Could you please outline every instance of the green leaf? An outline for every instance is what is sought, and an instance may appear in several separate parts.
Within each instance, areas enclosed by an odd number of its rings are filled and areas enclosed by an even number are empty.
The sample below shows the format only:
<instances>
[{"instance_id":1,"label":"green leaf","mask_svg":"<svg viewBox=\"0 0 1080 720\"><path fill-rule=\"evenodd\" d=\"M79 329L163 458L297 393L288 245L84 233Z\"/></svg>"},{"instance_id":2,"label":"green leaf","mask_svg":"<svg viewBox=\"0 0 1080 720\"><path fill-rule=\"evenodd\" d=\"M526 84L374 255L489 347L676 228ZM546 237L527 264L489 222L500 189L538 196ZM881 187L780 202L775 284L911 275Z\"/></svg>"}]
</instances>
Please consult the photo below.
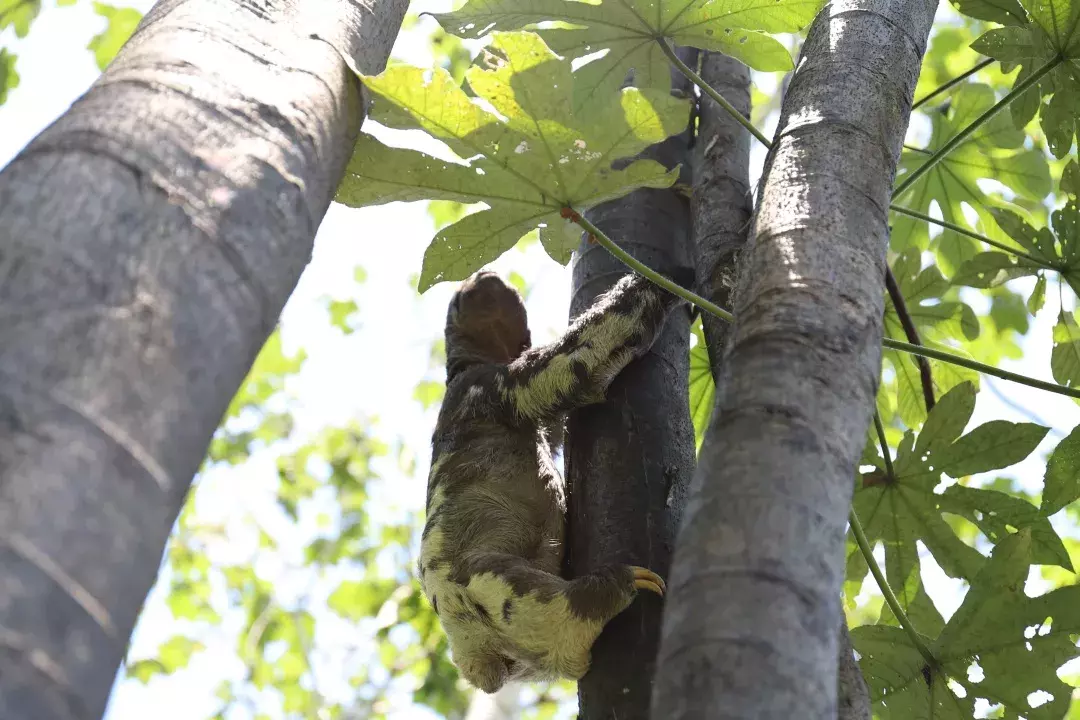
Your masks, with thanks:
<instances>
[{"instance_id":1,"label":"green leaf","mask_svg":"<svg viewBox=\"0 0 1080 720\"><path fill-rule=\"evenodd\" d=\"M882 625L865 625L851 630L852 643L860 658L859 664L868 686L875 716L879 720L911 720L915 718L932 718L936 720L970 720L975 714L975 697L970 694L964 698L958 697L950 688L946 677L927 668L926 661L901 628Z\"/></svg>"},{"instance_id":2,"label":"green leaf","mask_svg":"<svg viewBox=\"0 0 1080 720\"><path fill-rule=\"evenodd\" d=\"M695 433L696 448L700 450L704 435L710 421L715 400L715 387L706 343L703 333L700 315L692 326L691 331L696 343L690 348L689 367L689 405Z\"/></svg>"},{"instance_id":3,"label":"green leaf","mask_svg":"<svg viewBox=\"0 0 1080 720\"><path fill-rule=\"evenodd\" d=\"M1059 566L1071 572L1073 568L1069 555L1061 539L1054 530L1046 516L1030 502L995 490L967 487L957 484L949 487L940 497L940 507L942 511L964 517L978 528L991 542L996 544L1006 538L1017 529L1027 529L1031 532L1033 561L1039 564Z\"/></svg>"},{"instance_id":4,"label":"green leaf","mask_svg":"<svg viewBox=\"0 0 1080 720\"><path fill-rule=\"evenodd\" d=\"M1036 284L1026 304L1028 310L1033 317L1044 307L1047 283L1045 274L1039 274Z\"/></svg>"},{"instance_id":5,"label":"green leaf","mask_svg":"<svg viewBox=\"0 0 1080 720\"><path fill-rule=\"evenodd\" d=\"M972 43L971 47L977 52L1005 63L1017 63L1027 60L1032 57L1033 52L1032 48L1033 42L1031 33L1028 28L1014 25L989 30ZM1019 25L1027 24L1026 14L1021 7L1019 17L1015 16L1011 19Z\"/></svg>"},{"instance_id":6,"label":"green leaf","mask_svg":"<svg viewBox=\"0 0 1080 720\"><path fill-rule=\"evenodd\" d=\"M30 26L40 12L42 4L40 0L0 0L0 31L13 26L17 38L25 38L29 31Z\"/></svg>"},{"instance_id":7,"label":"green leaf","mask_svg":"<svg viewBox=\"0 0 1080 720\"><path fill-rule=\"evenodd\" d=\"M1041 126L1046 136L1048 146L1054 156L1062 159L1071 149L1076 130L1076 118L1080 110L1080 100L1068 93L1059 91L1055 93L1047 103L1041 107Z\"/></svg>"},{"instance_id":8,"label":"green leaf","mask_svg":"<svg viewBox=\"0 0 1080 720\"><path fill-rule=\"evenodd\" d=\"M678 46L688 46L724 53L759 71L786 71L794 66L784 46L764 33L798 32L814 18L822 3L818 0L673 0L658 3L646 0L594 3L559 0L472 0L459 10L434 16L448 32L475 39L495 30L529 29L550 21L560 21L573 26L539 30L543 38L554 51L571 61L606 50L606 54L576 70L575 108L582 109L615 93L632 70L635 86L667 92L670 88L670 63L656 42L662 36Z\"/></svg>"},{"instance_id":9,"label":"green leaf","mask_svg":"<svg viewBox=\"0 0 1080 720\"><path fill-rule=\"evenodd\" d=\"M974 660L982 670L983 678L976 686L979 696L991 697L1004 705L1011 717L1023 716L1031 720L1060 719L1070 705L1071 689L1057 675L1058 668L1079 654L1070 634L1080 632L1080 586L1070 586L1035 597L1025 595L1025 583L1032 561L1032 535L1030 530L1020 530L997 543L988 563L972 582L962 604L930 648L950 675L961 678L968 677L968 670ZM1033 708L1028 698L1039 690L1050 698Z\"/></svg>"},{"instance_id":10,"label":"green leaf","mask_svg":"<svg viewBox=\"0 0 1080 720\"><path fill-rule=\"evenodd\" d=\"M1080 497L1080 426L1076 426L1070 434L1059 443L1052 453L1047 464L1040 510L1043 515L1049 517Z\"/></svg>"},{"instance_id":11,"label":"green leaf","mask_svg":"<svg viewBox=\"0 0 1080 720\"><path fill-rule=\"evenodd\" d=\"M342 581L330 595L327 601L327 606L337 614L347 619L355 621L374 616L393 593L399 584L390 580L378 579L365 581Z\"/></svg>"},{"instance_id":12,"label":"green leaf","mask_svg":"<svg viewBox=\"0 0 1080 720\"><path fill-rule=\"evenodd\" d=\"M1023 592L1032 557L1032 538L1029 530L1022 530L1003 539L974 580L961 605L938 636L927 644L931 653L944 669L944 673L931 670L901 629L882 626L862 626L852 631L852 638L875 705L875 716L890 720L921 718L968 720L975 716L975 699L982 697L1004 705L1004 712L997 717L1055 720L1062 718L1070 703L1072 689L1056 676L1059 667L1079 654L1070 636L1080 631L1080 586L1069 586L1031 599ZM966 688L962 695L950 688L949 677ZM972 670L977 664L980 678L973 679ZM1041 695L1040 702L1029 702L1029 698Z\"/></svg>"},{"instance_id":13,"label":"green leaf","mask_svg":"<svg viewBox=\"0 0 1080 720\"><path fill-rule=\"evenodd\" d=\"M413 399L421 403L422 407L426 410L441 402L445 393L445 387L444 383L428 380L423 380L414 388Z\"/></svg>"},{"instance_id":14,"label":"green leaf","mask_svg":"<svg viewBox=\"0 0 1080 720\"><path fill-rule=\"evenodd\" d=\"M179 635L175 635L163 643L158 650L158 658L165 673L171 674L177 670L187 667L193 655L197 652L205 649L205 645L191 638Z\"/></svg>"},{"instance_id":15,"label":"green leaf","mask_svg":"<svg viewBox=\"0 0 1080 720\"><path fill-rule=\"evenodd\" d=\"M621 197L640 187L668 188L676 179L678 170L668 171L653 160L635 160L623 169L613 169L612 162L635 156L647 147L685 129L688 119L689 103L656 91L628 88L607 97L586 115L576 113L570 105L575 83L568 60L557 58L534 33L495 33L491 46L505 57L494 69L470 68L467 75L470 87L500 115L489 112L466 96L445 71L395 65L376 76L363 76L364 84L379 97L371 118L389 127L422 129L443 141L470 164L448 163L414 151L390 148L366 135L359 140L336 199L353 207L434 198L489 205L440 230L426 251L418 288L422 292L438 282L464 279L514 245L524 234L543 227L542 240L555 259L565 262L570 239L579 231L560 216L566 206L580 212L599 203Z\"/></svg>"},{"instance_id":16,"label":"green leaf","mask_svg":"<svg viewBox=\"0 0 1080 720\"><path fill-rule=\"evenodd\" d=\"M1019 266L1013 257L1001 252L982 252L964 262L953 276L952 281L954 285L963 285L979 288L991 288L1002 284L1008 280L1021 276L1035 273L1037 269L1031 266Z\"/></svg>"},{"instance_id":17,"label":"green leaf","mask_svg":"<svg viewBox=\"0 0 1080 720\"><path fill-rule=\"evenodd\" d=\"M20 81L20 77L15 68L16 55L10 52L5 48L0 48L0 105L6 102L9 91L18 86Z\"/></svg>"},{"instance_id":18,"label":"green leaf","mask_svg":"<svg viewBox=\"0 0 1080 720\"><path fill-rule=\"evenodd\" d=\"M970 383L962 383L953 388L939 399L930 413L913 447L914 455L921 455L938 451L949 446L959 438L970 419L975 407L976 393L974 386Z\"/></svg>"},{"instance_id":19,"label":"green leaf","mask_svg":"<svg viewBox=\"0 0 1080 720\"><path fill-rule=\"evenodd\" d=\"M1056 157L1063 157L1068 151L1076 131L1075 117L1080 104L1080 33L1075 32L1080 22L1080 3L1070 0L1026 0L1022 3L1026 11L1025 18L1008 17L997 21L1018 25L1014 27L990 29L973 43L971 48L1003 62L1003 71L1019 64L1022 68L1014 80L1014 87L1030 78L1034 72L1052 62L1054 68L1012 103L1010 110L1015 126L1022 129L1042 106L1041 124L1051 150ZM1049 103L1043 104L1040 99L1050 99Z\"/></svg>"},{"instance_id":20,"label":"green leaf","mask_svg":"<svg viewBox=\"0 0 1080 720\"><path fill-rule=\"evenodd\" d=\"M1060 384L1070 387L1080 383L1080 327L1071 313L1059 312L1059 317L1053 331L1053 339L1054 343L1051 356L1051 368L1054 379Z\"/></svg>"},{"instance_id":21,"label":"green leaf","mask_svg":"<svg viewBox=\"0 0 1080 720\"><path fill-rule=\"evenodd\" d=\"M339 329L346 335L352 334L355 328L349 321L352 316L358 312L358 308L357 303L353 300L331 300L328 305L331 325Z\"/></svg>"},{"instance_id":22,"label":"green leaf","mask_svg":"<svg viewBox=\"0 0 1080 720\"><path fill-rule=\"evenodd\" d=\"M970 17L982 20L999 23L1005 25L1014 25L1026 23L1026 13L1017 0L951 0L954 7L961 13Z\"/></svg>"},{"instance_id":23,"label":"green leaf","mask_svg":"<svg viewBox=\"0 0 1080 720\"><path fill-rule=\"evenodd\" d=\"M1074 200L1080 195L1080 165L1074 160L1070 160L1063 171L1060 183L1060 189L1064 192L1071 195Z\"/></svg>"},{"instance_id":24,"label":"green leaf","mask_svg":"<svg viewBox=\"0 0 1080 720\"><path fill-rule=\"evenodd\" d=\"M996 420L982 425L960 438L947 450L936 454L935 468L955 478L1007 467L1021 461L1032 453L1048 432L1049 428L1031 423L1018 423Z\"/></svg>"},{"instance_id":25,"label":"green leaf","mask_svg":"<svg viewBox=\"0 0 1080 720\"><path fill-rule=\"evenodd\" d=\"M975 387L963 382L944 395L931 411L918 437L909 431L897 447L893 464L894 478L880 471L864 474L854 496L854 507L871 542L884 542L888 582L903 582L901 603L905 610L918 612L925 622L938 622L918 577L918 541L925 545L944 572L951 577L973 578L985 563L982 555L959 538L942 514L946 511L966 516L997 501L992 509L1011 512L1016 521L1034 525L1040 523L1039 515L1024 514L1022 506L1005 507L996 496L967 495L957 498L963 491L955 491L947 502L936 491L944 472L954 477L1005 467L1024 459L1038 444L1049 429L1036 425L992 421L961 435L972 414L975 402ZM1057 562L1068 562L1049 526L1038 526L1045 534L1046 556ZM989 519L983 526L996 533L1002 528Z\"/></svg>"},{"instance_id":26,"label":"green leaf","mask_svg":"<svg viewBox=\"0 0 1080 720\"><path fill-rule=\"evenodd\" d=\"M970 137L919 179L899 201L909 208L929 215L932 203L937 205L944 220L965 227L971 226L964 213L965 204L974 210L982 227L989 228L994 225L994 216L979 182L992 178L1025 197L1044 198L1051 190L1049 167L1041 151L1023 148L1024 134L1014 128L1007 117L1000 114L973 132ZM979 83L962 84L954 93L949 112L932 114L932 134L926 150L937 151L997 102L991 86ZM934 241L941 268L947 273L953 272L982 249L973 239L945 229ZM911 246L924 250L930 246L926 223L904 215L894 215L892 224L891 242L894 250L899 251ZM901 157L897 183L927 161L925 153L907 151Z\"/></svg>"},{"instance_id":27,"label":"green leaf","mask_svg":"<svg viewBox=\"0 0 1080 720\"><path fill-rule=\"evenodd\" d=\"M232 401L226 413L226 417L234 417L246 408L259 406L273 395L283 390L285 378L298 372L306 359L306 354L302 349L290 358L283 355L280 330L275 330L266 341L247 376Z\"/></svg>"},{"instance_id":28,"label":"green leaf","mask_svg":"<svg viewBox=\"0 0 1080 720\"><path fill-rule=\"evenodd\" d=\"M450 224L459 220L467 214L469 206L466 204L454 201L440 200L431 200L428 204L428 213L434 222L436 229L441 229Z\"/></svg>"},{"instance_id":29,"label":"green leaf","mask_svg":"<svg viewBox=\"0 0 1080 720\"><path fill-rule=\"evenodd\" d=\"M107 26L105 30L92 38L88 47L94 54L99 69L103 71L134 32L142 18L142 13L132 8L119 8L99 2L94 2L94 8L96 12L107 20Z\"/></svg>"}]
</instances>

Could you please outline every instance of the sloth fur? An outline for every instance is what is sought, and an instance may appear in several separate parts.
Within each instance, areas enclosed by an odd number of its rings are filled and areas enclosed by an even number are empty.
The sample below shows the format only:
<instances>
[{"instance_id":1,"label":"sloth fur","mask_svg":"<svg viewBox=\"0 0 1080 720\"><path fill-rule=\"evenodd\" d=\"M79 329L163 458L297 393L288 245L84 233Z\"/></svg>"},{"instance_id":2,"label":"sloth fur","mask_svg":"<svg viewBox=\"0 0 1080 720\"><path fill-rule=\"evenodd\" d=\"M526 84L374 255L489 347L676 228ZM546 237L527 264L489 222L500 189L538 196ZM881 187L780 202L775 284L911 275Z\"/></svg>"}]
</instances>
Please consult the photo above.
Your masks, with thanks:
<instances>
[{"instance_id":1,"label":"sloth fur","mask_svg":"<svg viewBox=\"0 0 1080 720\"><path fill-rule=\"evenodd\" d=\"M532 349L525 308L519 294L493 273L483 271L464 282L449 304L446 326L447 389L434 434L427 493L427 514L418 569L424 592L438 615L449 640L453 660L467 681L491 694L508 681L582 677L589 667L590 649L606 623L629 606L640 588L663 595L664 580L644 567L615 565L571 580L562 578L566 509L564 481L553 460L553 441L568 410L604 400L609 384L628 363L646 353L661 332L668 312L682 301L639 275L625 276L574 321L562 337L548 345Z\"/></svg>"}]
</instances>

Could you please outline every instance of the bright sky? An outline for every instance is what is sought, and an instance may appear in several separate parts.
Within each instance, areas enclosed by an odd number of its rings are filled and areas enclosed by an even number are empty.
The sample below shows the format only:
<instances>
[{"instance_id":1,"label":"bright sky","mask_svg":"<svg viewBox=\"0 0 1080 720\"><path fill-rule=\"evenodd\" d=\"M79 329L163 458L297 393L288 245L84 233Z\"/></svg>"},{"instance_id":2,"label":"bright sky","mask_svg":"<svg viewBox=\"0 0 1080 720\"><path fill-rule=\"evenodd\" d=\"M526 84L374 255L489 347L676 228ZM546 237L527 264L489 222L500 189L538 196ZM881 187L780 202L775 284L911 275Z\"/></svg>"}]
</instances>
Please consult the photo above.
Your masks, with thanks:
<instances>
[{"instance_id":1,"label":"bright sky","mask_svg":"<svg viewBox=\"0 0 1080 720\"><path fill-rule=\"evenodd\" d=\"M411 400L414 386L424 377L442 381L441 371L428 371L430 342L440 335L452 286L440 285L418 299L408 279L420 269L422 254L435 229L422 206L396 204L357 211L333 204L318 232L313 258L283 314L285 349L304 347L310 356L301 373L287 388L294 397L298 437L305 437L325 426L342 424L352 418L377 416L377 434L389 442L400 439L417 453L421 470L416 477L404 476L392 460L381 465L385 480L373 501L385 509L414 510L422 507L427 446L435 417ZM16 51L21 82L0 110L0 168L86 89L99 74L85 43L105 25L87 1L69 8L45 7L26 40L17 40L10 29L0 34L0 45ZM201 638L209 647L187 672L144 685L122 680L115 689L107 718L114 720L152 716L166 720L186 720L209 716L218 705L212 693L223 677L239 677L243 670L231 651L237 618L231 617L222 631ZM216 558L238 560L251 553L251 532L238 521L250 512L281 538L304 538L314 528L314 517L305 517L299 527L292 526L274 507L271 489L276 481L273 453L258 453L242 467L207 473L200 491L200 517L230 522L230 542L213 549ZM527 300L534 336L542 342L565 326L570 274L552 261L534 244L525 254L513 250L492 266L498 271L519 271L534 289ZM1046 452L1080 420L1080 408L1068 399L1000 381L983 382L994 389L980 394L972 426L991 419L1032 420L1002 400L1034 410L1040 420L1055 427L1040 449ZM1049 354L1058 293L1048 292L1046 306L1034 323L1022 362L1005 361L1006 368L1050 381ZM148 656L161 641L185 630L162 603L162 594L155 589L148 600L130 652L133 659ZM929 562L923 566L930 594L947 616L960 603L960 586ZM357 300L360 320L358 330L348 337L328 325L324 297ZM419 65L430 65L425 36L432 20L423 19L417 29L399 39L394 55ZM364 642L354 625L320 617L318 645L344 636L352 646ZM1012 470L1028 489L1038 488L1044 465L1034 458ZM259 567L259 571L289 586L303 586L285 567ZM396 720L433 717L432 713L403 704L390 715ZM320 677L327 695L345 690L331 671ZM352 277L357 265L367 270L367 282L358 287ZM153 3L148 0L130 0L126 3L145 11ZM332 670L337 659L332 651L324 664ZM755 167L759 167L764 152L755 147ZM422 9L442 9L443 3L434 0Z\"/></svg>"}]
</instances>

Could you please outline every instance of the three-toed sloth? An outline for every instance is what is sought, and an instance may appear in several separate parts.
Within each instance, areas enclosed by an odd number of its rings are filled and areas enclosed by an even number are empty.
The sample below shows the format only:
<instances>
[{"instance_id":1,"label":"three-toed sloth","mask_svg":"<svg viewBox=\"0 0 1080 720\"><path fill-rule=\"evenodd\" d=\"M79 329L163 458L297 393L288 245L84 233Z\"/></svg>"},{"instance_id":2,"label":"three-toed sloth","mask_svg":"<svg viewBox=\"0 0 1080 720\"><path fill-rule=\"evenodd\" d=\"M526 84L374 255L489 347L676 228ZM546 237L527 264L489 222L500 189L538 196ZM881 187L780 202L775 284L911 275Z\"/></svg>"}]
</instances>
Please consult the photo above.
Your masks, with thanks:
<instances>
[{"instance_id":1,"label":"three-toed sloth","mask_svg":"<svg viewBox=\"0 0 1080 720\"><path fill-rule=\"evenodd\" d=\"M682 301L638 274L625 276L572 323L559 340L533 349L525 309L520 295L491 272L481 272L463 283L449 305L446 325L447 389L434 433L427 493L427 516L418 568L423 590L439 617L450 642L452 658L466 680L491 694L508 681L582 677L588 669L592 645L606 623L629 606L640 588L663 595L664 581L649 569L618 564L568 581L561 576L566 518L565 482L553 463L553 437L570 409L604 400L609 384L628 363L646 353L662 330L667 314Z\"/></svg>"}]
</instances>

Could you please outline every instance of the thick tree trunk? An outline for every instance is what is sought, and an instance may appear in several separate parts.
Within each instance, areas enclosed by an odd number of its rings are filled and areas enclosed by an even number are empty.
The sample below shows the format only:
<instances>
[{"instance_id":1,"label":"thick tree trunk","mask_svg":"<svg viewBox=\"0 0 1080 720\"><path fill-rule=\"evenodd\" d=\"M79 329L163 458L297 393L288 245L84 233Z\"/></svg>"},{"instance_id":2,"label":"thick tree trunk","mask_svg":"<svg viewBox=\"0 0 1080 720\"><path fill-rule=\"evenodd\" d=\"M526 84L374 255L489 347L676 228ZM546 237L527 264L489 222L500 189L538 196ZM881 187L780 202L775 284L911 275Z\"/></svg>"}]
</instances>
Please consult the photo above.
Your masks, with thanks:
<instances>
[{"instance_id":1,"label":"thick tree trunk","mask_svg":"<svg viewBox=\"0 0 1080 720\"><path fill-rule=\"evenodd\" d=\"M936 4L927 0L848 0L827 6L812 27L787 97L775 143L763 175L759 208L740 265L734 308L737 319L725 350L716 417L705 439L680 535L667 603L654 706L655 718L828 718L837 716L837 662L845 529L855 469L872 412L880 366L888 203L895 166L910 113L911 99Z\"/></svg>"},{"instance_id":2,"label":"thick tree trunk","mask_svg":"<svg viewBox=\"0 0 1080 720\"><path fill-rule=\"evenodd\" d=\"M688 371L689 313L685 306L673 312L649 354L629 365L609 387L608 401L570 414L565 455L570 494L568 557L569 572L573 577L614 562L643 565L666 577L684 497L695 463L694 435L688 408ZM647 720L660 631L662 601L654 595L642 592L632 606L610 622L593 647L591 670L579 683L580 720ZM688 249L690 226L688 201L678 190L644 189L590 211L588 218L641 262L663 273L689 275ZM575 316L629 270L600 246L583 243L574 265L571 316ZM669 167L686 163L690 132L684 132L644 153ZM676 89L685 92L686 83L678 82Z\"/></svg>"},{"instance_id":3,"label":"thick tree trunk","mask_svg":"<svg viewBox=\"0 0 1080 720\"><path fill-rule=\"evenodd\" d=\"M706 97L702 96L697 140L692 154L693 180L692 207L698 292L722 307L729 307L734 287L738 255L745 243L752 210L748 168L751 136L730 114ZM870 720L870 709L868 690L855 659L846 623L841 623L839 642L839 688L838 720ZM750 118L750 75L745 65L720 53L703 53L700 73L704 80L717 90L745 117ZM722 380L723 348L730 324L705 313L702 318L714 380Z\"/></svg>"},{"instance_id":4,"label":"thick tree trunk","mask_svg":"<svg viewBox=\"0 0 1080 720\"><path fill-rule=\"evenodd\" d=\"M406 0L374 0L370 5L322 0L161 0L97 84L0 174L0 717L33 720L98 718L145 595L154 580L168 533L215 428L308 260L314 235L348 160L363 115L359 84L334 46L367 73L383 68L406 8Z\"/></svg>"}]
</instances>

